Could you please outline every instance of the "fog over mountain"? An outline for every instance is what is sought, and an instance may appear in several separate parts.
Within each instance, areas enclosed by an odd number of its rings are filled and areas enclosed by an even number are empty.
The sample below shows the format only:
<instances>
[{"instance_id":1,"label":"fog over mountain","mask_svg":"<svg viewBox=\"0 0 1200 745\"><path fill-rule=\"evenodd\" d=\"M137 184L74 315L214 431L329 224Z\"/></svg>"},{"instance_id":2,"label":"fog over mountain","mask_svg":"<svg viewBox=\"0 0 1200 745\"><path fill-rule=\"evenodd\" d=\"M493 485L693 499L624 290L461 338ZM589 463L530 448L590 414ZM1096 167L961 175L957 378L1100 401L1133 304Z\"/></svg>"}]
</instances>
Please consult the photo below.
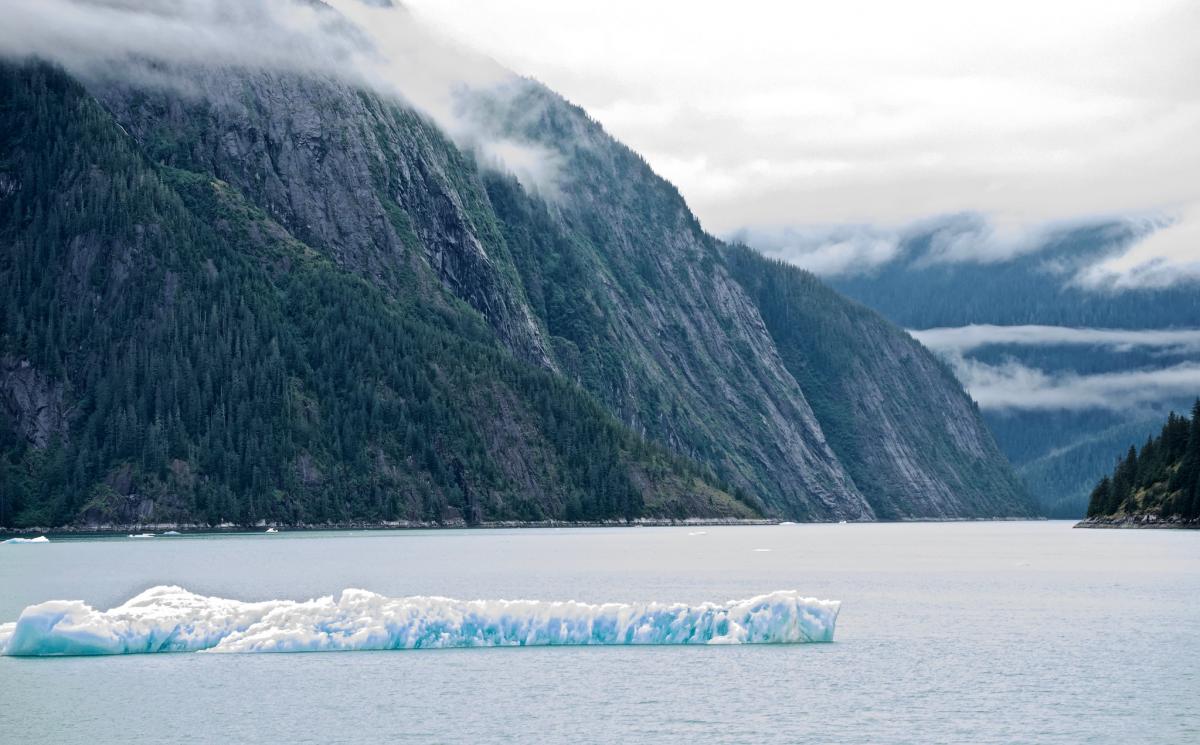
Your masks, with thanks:
<instances>
[{"instance_id":1,"label":"fog over mountain","mask_svg":"<svg viewBox=\"0 0 1200 745\"><path fill-rule=\"evenodd\" d=\"M1185 411L1200 389L1200 282L1189 270L1190 255L1184 263L1152 262L1130 273L1111 274L1109 267L1123 265L1147 243L1176 228L1176 222L1147 217L1048 223L1032 230L1004 231L977 214L918 221L899 230L853 226L739 230L734 236L768 255L814 270L837 288L913 331L913 335L946 360L977 402L1003 448L1047 510L1066 517L1082 514L1091 485L1112 467L1112 457L1156 431L1168 410Z\"/></svg>"},{"instance_id":2,"label":"fog over mountain","mask_svg":"<svg viewBox=\"0 0 1200 745\"><path fill-rule=\"evenodd\" d=\"M810 226L832 226L840 235L864 225L867 233L891 233L944 215L983 214L990 236L963 247L970 257L1020 250L1045 226L1107 220L1152 220L1160 229L1085 278L1098 289L1161 285L1196 276L1200 157L1200 47L1194 43L1200 7L1185 0L1152 0L1131 4L1097 4L1083 0L1026 0L983 6L940 0L917 0L900 4L747 1L736 6L714 1L641 3L628 0L593 5L536 0L484 4L468 0L408 0L415 14L455 32L510 66L544 81L579 103L680 188L705 226L723 235L744 228L811 232ZM887 251L867 240L856 248L876 257Z\"/></svg>"},{"instance_id":3,"label":"fog over mountain","mask_svg":"<svg viewBox=\"0 0 1200 745\"><path fill-rule=\"evenodd\" d=\"M6 288L0 319L0 525L416 522L470 524L499 520L601 520L774 517L832 520L1029 516L1035 508L951 370L893 323L837 294L810 274L705 233L679 191L581 109L548 88L464 49L404 8L346 0L328 4L303 0L57 0L13 5L14 22L0 34L0 279Z\"/></svg>"}]
</instances>

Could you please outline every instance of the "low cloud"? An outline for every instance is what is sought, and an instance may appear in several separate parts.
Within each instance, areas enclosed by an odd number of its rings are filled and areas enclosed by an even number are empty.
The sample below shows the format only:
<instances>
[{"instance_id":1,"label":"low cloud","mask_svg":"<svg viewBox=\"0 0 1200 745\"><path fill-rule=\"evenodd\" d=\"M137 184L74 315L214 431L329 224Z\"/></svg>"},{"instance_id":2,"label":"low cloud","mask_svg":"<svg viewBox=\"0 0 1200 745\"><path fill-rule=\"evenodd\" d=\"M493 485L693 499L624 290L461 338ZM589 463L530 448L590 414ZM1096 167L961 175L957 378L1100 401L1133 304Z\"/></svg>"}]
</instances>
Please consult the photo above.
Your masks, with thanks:
<instances>
[{"instance_id":1,"label":"low cloud","mask_svg":"<svg viewBox=\"0 0 1200 745\"><path fill-rule=\"evenodd\" d=\"M336 79L402 101L427 115L460 145L477 151L485 164L513 172L526 185L539 185L544 193L552 193L557 161L549 151L489 130L474 118L463 115L462 98L483 90L496 101L518 78L492 60L460 45L413 16L407 9L379 0L107 0L7 0L0 32L0 58L41 58L59 64L84 81L110 78L150 85L173 85L189 91L187 67L235 67L272 70Z\"/></svg>"},{"instance_id":2,"label":"low cloud","mask_svg":"<svg viewBox=\"0 0 1200 745\"><path fill-rule=\"evenodd\" d=\"M1013 410L1038 411L1075 411L1093 409L1128 411L1158 403L1192 397L1200 394L1200 363L1191 362L1160 369L1084 375L1072 373L1053 374L1010 360L996 366L955 355L947 355L956 375L982 409L997 411Z\"/></svg>"},{"instance_id":3,"label":"low cloud","mask_svg":"<svg viewBox=\"0 0 1200 745\"><path fill-rule=\"evenodd\" d=\"M998 265L1034 258L1029 270L1057 276L1063 288L1115 293L1143 289L1160 289L1200 281L1200 206L1181 213L1082 218L1027 224L1012 219L969 213L933 217L898 226L858 224L757 227L746 227L728 234L728 239L746 244L766 254L826 277L869 275L887 271L913 272L957 265Z\"/></svg>"},{"instance_id":4,"label":"low cloud","mask_svg":"<svg viewBox=\"0 0 1200 745\"><path fill-rule=\"evenodd\" d=\"M897 259L900 253L902 237L898 231L867 225L838 225L830 226L789 227L770 229L744 229L729 235L730 240L747 244L765 254L823 276L849 276L869 273Z\"/></svg>"},{"instance_id":5,"label":"low cloud","mask_svg":"<svg viewBox=\"0 0 1200 745\"><path fill-rule=\"evenodd\" d=\"M988 265L1005 263L1030 255L1049 252L1074 231L1110 228L1100 232L1099 240L1068 262L1060 256L1043 268L1066 276L1067 282L1082 266L1120 251L1133 235L1148 234L1167 222L1161 219L1129 218L1095 218L1025 224L1015 220L970 213L932 217L898 226L859 224L759 227L746 227L729 234L729 239L745 243L765 254L828 277L871 274L895 263L914 270L958 264Z\"/></svg>"},{"instance_id":6,"label":"low cloud","mask_svg":"<svg viewBox=\"0 0 1200 745\"><path fill-rule=\"evenodd\" d=\"M1128 250L1085 269L1075 277L1075 284L1083 288L1117 292L1134 289L1160 289L1186 283L1200 282L1200 204L1192 204L1175 215L1169 223L1132 245Z\"/></svg>"},{"instance_id":7,"label":"low cloud","mask_svg":"<svg viewBox=\"0 0 1200 745\"><path fill-rule=\"evenodd\" d=\"M557 200L561 195L561 175L565 159L561 153L539 144L521 142L507 138L483 139L471 146L483 166L511 173L525 189L549 200Z\"/></svg>"},{"instance_id":8,"label":"low cloud","mask_svg":"<svg viewBox=\"0 0 1200 745\"><path fill-rule=\"evenodd\" d=\"M909 331L911 335L927 347L937 352L964 354L984 347L1003 345L1026 346L1079 346L1102 347L1118 351L1127 351L1137 348L1157 349L1174 353L1200 352L1200 329L1127 330L1035 325L1022 325L1006 326L981 324L957 327Z\"/></svg>"}]
</instances>

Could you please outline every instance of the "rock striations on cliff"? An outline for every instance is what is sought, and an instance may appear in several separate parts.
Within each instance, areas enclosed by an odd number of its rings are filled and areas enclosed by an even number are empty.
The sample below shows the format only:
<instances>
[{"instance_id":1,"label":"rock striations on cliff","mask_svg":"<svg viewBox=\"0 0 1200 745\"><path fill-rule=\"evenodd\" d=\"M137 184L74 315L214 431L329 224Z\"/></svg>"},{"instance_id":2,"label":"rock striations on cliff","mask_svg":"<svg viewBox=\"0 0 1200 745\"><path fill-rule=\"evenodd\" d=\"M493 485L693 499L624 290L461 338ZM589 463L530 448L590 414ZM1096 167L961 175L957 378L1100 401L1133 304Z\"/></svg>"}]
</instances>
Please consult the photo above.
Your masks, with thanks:
<instances>
[{"instance_id":1,"label":"rock striations on cliff","mask_svg":"<svg viewBox=\"0 0 1200 745\"><path fill-rule=\"evenodd\" d=\"M169 79L71 71L36 61L8 61L0 67L4 103L0 116L0 273L5 283L0 376L0 525L117 521L128 515L177 522L371 520L452 521L769 516L810 521L1028 516L1035 511L961 388L939 362L901 330L810 277L705 234L678 192L580 110L536 82L516 78L463 96L458 114L479 138L517 144L554 165L543 181L514 172L396 98L333 76L242 66L173 66Z\"/></svg>"}]
</instances>

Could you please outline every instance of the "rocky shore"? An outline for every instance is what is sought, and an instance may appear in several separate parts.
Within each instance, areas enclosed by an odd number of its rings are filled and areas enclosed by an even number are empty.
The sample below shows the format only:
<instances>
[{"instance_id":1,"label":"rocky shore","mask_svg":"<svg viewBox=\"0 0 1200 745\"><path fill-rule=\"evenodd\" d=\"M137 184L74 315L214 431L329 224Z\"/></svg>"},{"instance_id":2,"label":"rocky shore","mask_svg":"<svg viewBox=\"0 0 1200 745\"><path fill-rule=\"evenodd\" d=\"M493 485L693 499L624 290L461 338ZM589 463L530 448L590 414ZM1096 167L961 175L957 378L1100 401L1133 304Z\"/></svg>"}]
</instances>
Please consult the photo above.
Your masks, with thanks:
<instances>
[{"instance_id":1,"label":"rocky shore","mask_svg":"<svg viewBox=\"0 0 1200 745\"><path fill-rule=\"evenodd\" d=\"M472 524L460 519L440 522L424 521L394 521L374 522L356 521L332 523L310 523L290 524L261 522L251 525L224 523L216 525L184 523L90 524L53 527L36 527L16 529L0 529L0 537L52 534L121 534L172 531L184 533L220 533L261 532L268 528L291 531L349 530L460 529L560 528L595 527L635 527L777 525L780 521L771 519L699 518L676 519L660 518L641 518L634 520L574 521L489 521Z\"/></svg>"},{"instance_id":2,"label":"rocky shore","mask_svg":"<svg viewBox=\"0 0 1200 745\"><path fill-rule=\"evenodd\" d=\"M1200 520L1185 520L1176 515L1166 518L1150 514L1137 514L1112 517L1092 517L1081 521L1073 527L1080 528L1115 529L1136 528L1159 529L1200 529Z\"/></svg>"}]
</instances>

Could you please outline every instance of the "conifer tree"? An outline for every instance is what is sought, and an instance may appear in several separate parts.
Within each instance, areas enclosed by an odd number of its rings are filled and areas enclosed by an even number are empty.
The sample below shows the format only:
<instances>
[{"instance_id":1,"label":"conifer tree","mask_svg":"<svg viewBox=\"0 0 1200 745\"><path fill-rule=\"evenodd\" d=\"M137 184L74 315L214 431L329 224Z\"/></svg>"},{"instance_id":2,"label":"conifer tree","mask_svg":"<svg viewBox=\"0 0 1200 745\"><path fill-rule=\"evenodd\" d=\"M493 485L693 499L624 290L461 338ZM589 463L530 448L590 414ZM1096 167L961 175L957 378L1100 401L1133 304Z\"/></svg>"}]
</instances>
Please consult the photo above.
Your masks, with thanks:
<instances>
[{"instance_id":1,"label":"conifer tree","mask_svg":"<svg viewBox=\"0 0 1200 745\"><path fill-rule=\"evenodd\" d=\"M1089 500L1088 516L1091 517L1103 516L1108 514L1108 506L1111 496L1111 479L1106 475L1101 480L1094 489Z\"/></svg>"}]
</instances>

